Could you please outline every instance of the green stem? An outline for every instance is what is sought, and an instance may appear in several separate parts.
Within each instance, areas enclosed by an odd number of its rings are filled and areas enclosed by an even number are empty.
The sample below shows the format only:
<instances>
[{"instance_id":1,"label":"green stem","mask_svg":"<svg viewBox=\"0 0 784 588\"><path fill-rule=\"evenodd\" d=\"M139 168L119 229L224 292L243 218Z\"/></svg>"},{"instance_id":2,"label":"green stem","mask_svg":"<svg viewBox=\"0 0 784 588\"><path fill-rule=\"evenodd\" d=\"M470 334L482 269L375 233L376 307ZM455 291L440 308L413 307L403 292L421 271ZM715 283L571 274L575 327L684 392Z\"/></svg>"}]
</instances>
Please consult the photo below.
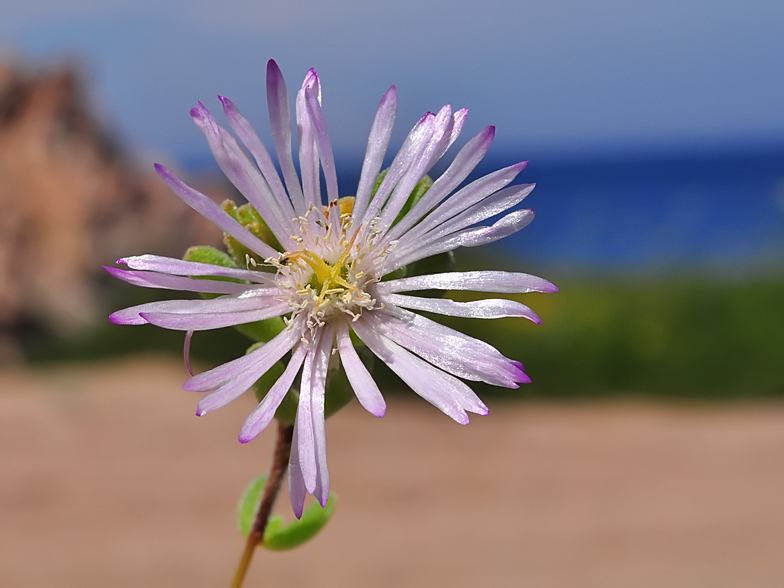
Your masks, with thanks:
<instances>
[{"instance_id":1,"label":"green stem","mask_svg":"<svg viewBox=\"0 0 784 588\"><path fill-rule=\"evenodd\" d=\"M280 489L288 464L291 447L294 426L278 422L278 432L272 466L256 516L247 539L246 544L230 588L241 588L257 546L262 543L264 534L271 512Z\"/></svg>"}]
</instances>

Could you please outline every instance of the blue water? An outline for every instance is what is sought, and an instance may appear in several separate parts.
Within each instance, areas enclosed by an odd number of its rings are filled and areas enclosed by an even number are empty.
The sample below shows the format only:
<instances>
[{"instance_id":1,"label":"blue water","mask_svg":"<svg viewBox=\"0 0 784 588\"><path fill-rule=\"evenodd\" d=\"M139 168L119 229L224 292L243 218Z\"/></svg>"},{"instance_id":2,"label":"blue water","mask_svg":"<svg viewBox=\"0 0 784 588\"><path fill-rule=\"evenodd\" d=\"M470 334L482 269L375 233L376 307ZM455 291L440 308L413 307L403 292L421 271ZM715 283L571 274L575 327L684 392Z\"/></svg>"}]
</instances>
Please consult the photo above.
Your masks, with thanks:
<instances>
[{"instance_id":1,"label":"blue water","mask_svg":"<svg viewBox=\"0 0 784 588\"><path fill-rule=\"evenodd\" d=\"M526 265L615 270L680 267L704 267L733 274L748 267L781 266L784 259L784 146L762 148L681 151L668 154L639 152L597 157L533 157L527 168L518 176L517 183L537 183L537 187L523 204L537 212L532 225L499 243L497 251L513 256ZM337 158L341 194L352 194L359 178L358 158ZM509 158L487 157L468 180L515 162ZM192 162L186 167L204 169L206 161Z\"/></svg>"},{"instance_id":2,"label":"blue water","mask_svg":"<svg viewBox=\"0 0 784 588\"><path fill-rule=\"evenodd\" d=\"M533 223L505 244L534 262L598 266L621 269L638 266L707 266L731 271L745 264L761 264L784 259L784 152L783 148L714 153L683 153L676 155L624 155L597 160L532 161L521 175L524 181L534 181L538 185L525 204L538 213Z\"/></svg>"}]
</instances>

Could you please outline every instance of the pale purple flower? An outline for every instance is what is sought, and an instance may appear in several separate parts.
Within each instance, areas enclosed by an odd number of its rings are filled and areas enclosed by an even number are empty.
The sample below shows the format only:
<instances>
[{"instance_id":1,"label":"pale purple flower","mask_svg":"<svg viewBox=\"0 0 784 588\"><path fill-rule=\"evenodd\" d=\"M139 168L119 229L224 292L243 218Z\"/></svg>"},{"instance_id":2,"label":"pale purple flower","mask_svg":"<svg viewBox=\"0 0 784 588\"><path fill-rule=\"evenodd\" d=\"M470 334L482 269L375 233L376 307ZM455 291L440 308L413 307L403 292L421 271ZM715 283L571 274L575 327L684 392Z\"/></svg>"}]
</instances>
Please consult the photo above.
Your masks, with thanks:
<instances>
[{"instance_id":1,"label":"pale purple flower","mask_svg":"<svg viewBox=\"0 0 784 588\"><path fill-rule=\"evenodd\" d=\"M411 129L374 196L373 189L387 149L395 117L397 98L394 85L383 96L373 121L355 200L340 200L332 149L322 112L320 80L310 69L296 98L296 121L299 134L300 180L293 164L291 122L287 88L276 62L267 63L267 94L272 134L283 181L256 132L230 100L220 97L229 124L255 160L255 165L235 138L217 123L201 102L190 114L204 133L220 168L261 215L286 252L279 252L250 233L209 198L186 185L160 164L155 169L181 199L264 260L268 267L227 268L150 255L120 259L129 269L107 268L112 275L141 286L220 294L214 299L161 301L128 308L110 315L114 323L135 325L147 323L188 332L231 326L283 315L288 326L279 335L251 353L188 379L184 389L209 393L199 401L197 414L202 415L235 399L290 351L291 357L284 372L245 421L239 439L247 443L268 425L301 369L301 385L289 471L289 489L295 513L300 516L306 491L325 504L329 493L324 414L325 384L330 362L340 362L361 405L375 416L384 416L386 405L379 389L357 354L349 335L351 331L417 393L462 425L470 422L466 412L487 415L488 408L460 378L511 388L529 380L521 363L508 359L492 346L414 313L412 309L452 316L484 318L521 317L540 322L533 310L518 302L499 298L465 302L403 294L425 290L467 290L503 293L554 292L558 289L546 280L526 274L497 271L453 272L380 281L384 276L410 263L443 252L490 243L520 230L534 218L531 210L508 211L532 192L533 184L508 186L525 166L524 162L493 172L458 189L488 151L495 129L489 125L464 145L448 168L402 219L394 223L415 187L458 137L468 112L445 106L436 114L427 113ZM326 181L327 207L322 204L320 169ZM239 279L244 282L193 279L207 276ZM477 224L502 213L500 219L488 225Z\"/></svg>"}]
</instances>

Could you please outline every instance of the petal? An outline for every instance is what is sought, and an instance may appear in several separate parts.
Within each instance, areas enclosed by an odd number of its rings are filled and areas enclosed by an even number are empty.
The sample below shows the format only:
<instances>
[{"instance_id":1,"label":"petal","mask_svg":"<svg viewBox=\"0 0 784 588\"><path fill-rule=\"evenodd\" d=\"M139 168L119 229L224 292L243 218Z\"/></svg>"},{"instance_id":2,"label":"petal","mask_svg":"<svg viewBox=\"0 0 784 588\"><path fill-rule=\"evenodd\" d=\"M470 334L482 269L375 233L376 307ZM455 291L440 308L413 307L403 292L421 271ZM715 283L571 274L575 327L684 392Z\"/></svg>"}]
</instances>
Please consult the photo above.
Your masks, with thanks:
<instances>
[{"instance_id":1,"label":"petal","mask_svg":"<svg viewBox=\"0 0 784 588\"><path fill-rule=\"evenodd\" d=\"M271 130L277 156L288 192L295 210L300 214L304 214L307 208L297 174L294 166L292 152L292 136L291 129L292 125L288 94L286 84L282 74L275 60L268 60L266 80L267 86L267 98Z\"/></svg>"},{"instance_id":2,"label":"petal","mask_svg":"<svg viewBox=\"0 0 784 588\"><path fill-rule=\"evenodd\" d=\"M310 118L315 131L315 138L326 183L328 202L336 201L339 195L337 179L333 152L326 125L321 105L320 84L318 76L314 71L312 77L304 88L307 107Z\"/></svg>"},{"instance_id":3,"label":"petal","mask_svg":"<svg viewBox=\"0 0 784 588\"><path fill-rule=\"evenodd\" d=\"M244 393L296 344L297 339L292 340L291 334L284 331L275 338L258 349L234 361L214 369L212 372L233 364L230 377L219 387L201 399L197 406L197 415L201 416L210 411L224 406ZM186 382L183 388L188 389L194 389L188 384L206 374L200 374ZM248 358L245 362L238 361ZM285 337L280 337L285 333Z\"/></svg>"},{"instance_id":4,"label":"petal","mask_svg":"<svg viewBox=\"0 0 784 588\"><path fill-rule=\"evenodd\" d=\"M217 204L205 195L188 186L162 165L155 163L155 168L158 174L183 201L216 225L219 229L233 237L238 241L263 258L276 257L280 254L271 247L253 235L243 227Z\"/></svg>"},{"instance_id":5,"label":"petal","mask_svg":"<svg viewBox=\"0 0 784 588\"><path fill-rule=\"evenodd\" d=\"M299 138L299 154L300 170L302 178L302 185L306 204L320 210L322 205L320 186L319 161L315 130L308 112L305 91L306 86L315 75L315 71L310 69L303 84L296 97L296 115Z\"/></svg>"},{"instance_id":6,"label":"petal","mask_svg":"<svg viewBox=\"0 0 784 588\"><path fill-rule=\"evenodd\" d=\"M461 378L489 383L493 385L511 388L518 388L517 382L525 379L512 360L504 357L494 348L478 340L463 335L455 336L456 332L413 313L408 313L409 319L390 316L380 313L375 313L366 317L367 323L380 333L441 369ZM428 328L423 328L422 323L427 322Z\"/></svg>"},{"instance_id":7,"label":"petal","mask_svg":"<svg viewBox=\"0 0 784 588\"><path fill-rule=\"evenodd\" d=\"M375 284L374 291L379 295L391 293L432 289L447 290L467 290L502 293L519 293L538 292L553 293L558 291L557 287L542 278L523 273L498 271L471 271L469 272L454 272L397 279Z\"/></svg>"},{"instance_id":8,"label":"petal","mask_svg":"<svg viewBox=\"0 0 784 588\"><path fill-rule=\"evenodd\" d=\"M252 154L261 172L273 193L282 211L287 219L293 218L295 213L286 191L268 151L248 120L242 114L236 106L226 97L218 96L222 103L226 117L231 127Z\"/></svg>"},{"instance_id":9,"label":"petal","mask_svg":"<svg viewBox=\"0 0 784 588\"><path fill-rule=\"evenodd\" d=\"M279 242L284 243L293 231L291 220L284 215L267 182L234 138L218 124L205 106L199 101L197 107L191 110L191 115L195 123L205 135L217 163L226 176L247 200L255 207Z\"/></svg>"},{"instance_id":10,"label":"petal","mask_svg":"<svg viewBox=\"0 0 784 588\"><path fill-rule=\"evenodd\" d=\"M191 376L195 375L194 374L191 367L190 358L190 350L191 342L194 331L188 331L185 336L183 348L183 354L184 362L186 369Z\"/></svg>"},{"instance_id":11,"label":"petal","mask_svg":"<svg viewBox=\"0 0 784 588\"><path fill-rule=\"evenodd\" d=\"M288 303L271 300L267 306L248 311L236 312L196 313L183 314L179 313L153 312L143 312L139 315L148 322L159 327L176 330L195 331L215 329L244 324L281 316L292 311Z\"/></svg>"},{"instance_id":12,"label":"petal","mask_svg":"<svg viewBox=\"0 0 784 588\"><path fill-rule=\"evenodd\" d=\"M526 209L513 212L505 216L489 227L480 227L468 230L460 234L460 245L464 247L474 247L488 244L506 237L526 227L534 219L534 214L532 210Z\"/></svg>"},{"instance_id":13,"label":"petal","mask_svg":"<svg viewBox=\"0 0 784 588\"><path fill-rule=\"evenodd\" d=\"M422 249L425 245L448 236L456 232L507 210L520 202L527 197L534 188L534 184L507 187L440 224L428 232L414 236L414 231L401 237L396 247L390 257L390 263L399 258L407 257L413 251ZM533 211L528 212L533 216Z\"/></svg>"},{"instance_id":14,"label":"petal","mask_svg":"<svg viewBox=\"0 0 784 588\"><path fill-rule=\"evenodd\" d=\"M349 335L349 328L347 322L340 322L337 327L337 343L341 361L349 381L361 405L369 412L377 417L383 417L386 410L386 403L376 383L360 358L355 349Z\"/></svg>"},{"instance_id":15,"label":"petal","mask_svg":"<svg viewBox=\"0 0 784 588\"><path fill-rule=\"evenodd\" d=\"M352 214L355 219L361 219L369 202L370 196L383 162L389 143L396 116L397 102L396 88L393 84L383 96L377 109L372 127L369 136L362 170Z\"/></svg>"},{"instance_id":16,"label":"petal","mask_svg":"<svg viewBox=\"0 0 784 588\"><path fill-rule=\"evenodd\" d=\"M490 319L509 317L523 317L541 325L541 320L528 306L512 300L498 299L490 299L468 302L458 302L448 299L426 298L395 294L387 294L379 301L385 304L391 303L400 307L429 312L450 316Z\"/></svg>"},{"instance_id":17,"label":"petal","mask_svg":"<svg viewBox=\"0 0 784 588\"><path fill-rule=\"evenodd\" d=\"M105 266L105 270L113 276L134 285L144 287L221 294L239 294L253 287L247 284L203 279L193 279L189 277L172 275L146 271L135 271Z\"/></svg>"},{"instance_id":18,"label":"petal","mask_svg":"<svg viewBox=\"0 0 784 588\"><path fill-rule=\"evenodd\" d=\"M460 388L467 386L458 380L406 351L388 339L380 336L362 318L352 325L357 334L373 353L383 361L415 392L460 424L468 424L469 419L465 411L465 391Z\"/></svg>"},{"instance_id":19,"label":"petal","mask_svg":"<svg viewBox=\"0 0 784 588\"><path fill-rule=\"evenodd\" d=\"M295 418L295 422L288 468L288 483L290 499L294 513L297 519L301 518L304 506L304 502L307 492L300 464L299 453L298 432L297 434L298 426Z\"/></svg>"},{"instance_id":20,"label":"petal","mask_svg":"<svg viewBox=\"0 0 784 588\"><path fill-rule=\"evenodd\" d=\"M295 424L295 429L298 440L298 455L299 465L307 492L312 494L315 490L317 473L317 467L315 441L315 433L313 427L312 405L311 400L313 387L312 382L317 353L318 339L310 347L304 361L301 379L300 392Z\"/></svg>"},{"instance_id":21,"label":"petal","mask_svg":"<svg viewBox=\"0 0 784 588\"><path fill-rule=\"evenodd\" d=\"M434 183L423 197L396 226L391 229L387 236L388 240L397 239L412 227L444 198L462 183L481 161L487 152L495 134L495 126L488 126L470 140L466 144L458 153L450 166Z\"/></svg>"},{"instance_id":22,"label":"petal","mask_svg":"<svg viewBox=\"0 0 784 588\"><path fill-rule=\"evenodd\" d=\"M523 162L498 170L480 178L469 184L447 199L426 216L423 220L401 238L402 241L409 239L415 240L421 235L431 230L495 193L515 179L522 169L526 166L528 162Z\"/></svg>"},{"instance_id":23,"label":"petal","mask_svg":"<svg viewBox=\"0 0 784 588\"><path fill-rule=\"evenodd\" d=\"M127 308L116 312L110 315L110 320L118 324L146 324L147 320L141 317L141 313L174 313L207 314L240 312L257 309L265 300L251 296L236 297L232 296L224 296L209 300L170 300L147 303ZM271 298L268 302L278 302Z\"/></svg>"},{"instance_id":24,"label":"petal","mask_svg":"<svg viewBox=\"0 0 784 588\"><path fill-rule=\"evenodd\" d=\"M355 216L356 222L365 225L364 232L370 231L369 224L376 217L395 187L416 159L426 147L431 136L435 115L427 112L417 123L410 132L386 173L378 189L361 217Z\"/></svg>"},{"instance_id":25,"label":"petal","mask_svg":"<svg viewBox=\"0 0 784 588\"><path fill-rule=\"evenodd\" d=\"M130 269L155 271L169 274L185 276L208 276L233 278L253 282L269 284L274 284L275 273L228 268L207 263L196 262L148 254L143 255L121 258L116 262L126 264Z\"/></svg>"},{"instance_id":26,"label":"petal","mask_svg":"<svg viewBox=\"0 0 784 588\"><path fill-rule=\"evenodd\" d=\"M317 464L317 473L314 494L321 506L325 508L329 495L329 475L327 463L325 419L325 390L329 364L334 338L334 322L325 326L319 342L312 380L311 401L315 449Z\"/></svg>"},{"instance_id":27,"label":"petal","mask_svg":"<svg viewBox=\"0 0 784 588\"><path fill-rule=\"evenodd\" d=\"M276 358L269 365L273 365L301 339L300 321L294 321L287 328L261 347L251 353L194 376L184 383L183 388L190 391L203 392L215 389L226 383L231 381L241 374L250 370L259 365L266 365L268 358ZM266 367L251 383L270 368Z\"/></svg>"},{"instance_id":28,"label":"petal","mask_svg":"<svg viewBox=\"0 0 784 588\"><path fill-rule=\"evenodd\" d=\"M427 242L427 235L421 238L426 241L416 248L410 247L406 248L403 253L394 252L384 263L384 272L388 273L400 267L437 254L453 250L459 247L474 247L489 244L506 237L526 227L534 218L533 210L525 209L513 212L503 217L491 226L482 226L468 229Z\"/></svg>"},{"instance_id":29,"label":"petal","mask_svg":"<svg viewBox=\"0 0 784 588\"><path fill-rule=\"evenodd\" d=\"M301 367L307 351L307 347L299 344L294 350L292 356L283 373L273 385L268 392L246 419L239 434L239 442L246 443L253 439L267 427L273 418L277 409L291 387Z\"/></svg>"},{"instance_id":30,"label":"petal","mask_svg":"<svg viewBox=\"0 0 784 588\"><path fill-rule=\"evenodd\" d=\"M413 163L394 190L380 215L380 220L377 226L382 232L386 231L401 211L417 184L430 169L435 161L448 145L451 132L454 123L450 105L445 105L433 120L432 131L427 141L422 143L421 149L417 151Z\"/></svg>"}]
</instances>

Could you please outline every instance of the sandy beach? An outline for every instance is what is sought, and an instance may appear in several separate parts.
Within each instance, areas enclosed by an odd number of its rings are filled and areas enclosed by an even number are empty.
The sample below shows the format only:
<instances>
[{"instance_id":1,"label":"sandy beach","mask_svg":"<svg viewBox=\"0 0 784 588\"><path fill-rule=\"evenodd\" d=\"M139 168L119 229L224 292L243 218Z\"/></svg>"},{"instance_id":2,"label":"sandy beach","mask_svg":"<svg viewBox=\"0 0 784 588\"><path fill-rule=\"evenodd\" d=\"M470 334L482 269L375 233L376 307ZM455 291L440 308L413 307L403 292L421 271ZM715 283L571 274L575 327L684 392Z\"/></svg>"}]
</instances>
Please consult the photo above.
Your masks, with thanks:
<instances>
[{"instance_id":1,"label":"sandy beach","mask_svg":"<svg viewBox=\"0 0 784 588\"><path fill-rule=\"evenodd\" d=\"M779 587L784 580L784 404L562 403L490 403L491 413L462 428L413 394L391 397L386 418L375 419L354 403L328 422L328 450L332 488L339 496L337 513L325 531L305 547L288 553L258 552L245 586L254 587L569 587ZM104 363L41 368L3 367L0 379L0 586L12 588L173 588L222 588L228 585L244 542L233 523L236 500L249 480L268 468L274 430L243 446L235 438L253 402L249 395L203 418L193 416L198 395L180 389L186 370L174 359L139 357ZM285 494L276 509L291 516Z\"/></svg>"}]
</instances>

